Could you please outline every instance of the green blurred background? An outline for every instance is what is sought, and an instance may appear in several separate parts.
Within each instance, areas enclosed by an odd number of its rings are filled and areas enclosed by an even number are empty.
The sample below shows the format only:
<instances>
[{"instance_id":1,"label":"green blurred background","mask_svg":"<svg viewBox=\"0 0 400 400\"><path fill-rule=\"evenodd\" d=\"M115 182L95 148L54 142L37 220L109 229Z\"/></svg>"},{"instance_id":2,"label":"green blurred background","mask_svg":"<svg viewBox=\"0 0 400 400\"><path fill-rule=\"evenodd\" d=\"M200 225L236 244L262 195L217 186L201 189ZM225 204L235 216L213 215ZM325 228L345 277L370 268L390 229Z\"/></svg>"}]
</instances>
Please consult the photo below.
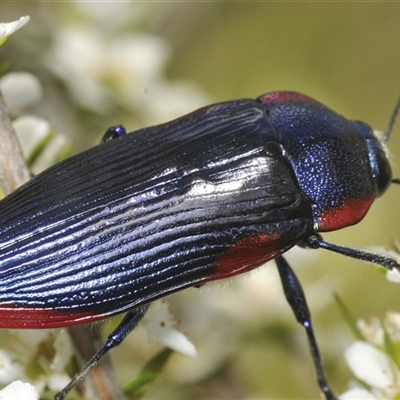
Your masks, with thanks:
<instances>
[{"instance_id":1,"label":"green blurred background","mask_svg":"<svg viewBox=\"0 0 400 400\"><path fill-rule=\"evenodd\" d=\"M349 118L362 120L379 130L385 129L400 89L400 2L176 2L128 3L133 22L121 24L125 33L147 32L164 40L169 49L169 59L164 71L165 80L189 82L210 102L257 96L273 90L295 90L310 95ZM175 354L165 373L148 393L147 398L168 399L278 399L319 398L304 334L294 321L278 288L264 306L264 312L255 312L252 319L224 311L223 305L213 309L213 297L226 294L228 303L243 282L235 280L231 285L211 288L209 293L199 293L193 289L173 297L171 303L180 321L179 328L198 346L199 359L190 360ZM0 50L1 59L9 71L29 71L38 76L44 87L43 103L30 111L49 119L52 125L73 140L77 151L95 144L107 127L117 122L131 129L141 126L140 111L133 123L126 107L113 107L111 112L100 113L81 107L67 89L67 85L47 68L46 57L57 31L67 25L77 25L108 34L108 27L70 3L33 1L21 3L1 3L0 21L10 21L28 13L32 20ZM331 384L337 393L344 392L351 377L341 353L352 339L332 297L336 291L358 319L382 314L387 308L400 311L400 288L366 265L321 251L312 254L296 271L305 288ZM373 207L362 223L347 229L325 235L325 239L335 243L364 248L373 245L390 245L392 240L400 237L399 188L394 186ZM138 331L113 355L122 383L130 379L159 347ZM400 176L400 123L398 121L389 144L394 176ZM205 347L215 345L203 353L215 357L214 364L202 359L203 341ZM118 4L114 2L116 14L109 13L110 25L120 18ZM280 285L272 271L272 287ZM203 321L200 331L195 329L196 322ZM266 281L265 291L272 289ZM245 298L240 306L247 308ZM249 315L253 305L249 300ZM183 370L194 373L179 374ZM272 263L266 269L275 269Z\"/></svg>"}]
</instances>

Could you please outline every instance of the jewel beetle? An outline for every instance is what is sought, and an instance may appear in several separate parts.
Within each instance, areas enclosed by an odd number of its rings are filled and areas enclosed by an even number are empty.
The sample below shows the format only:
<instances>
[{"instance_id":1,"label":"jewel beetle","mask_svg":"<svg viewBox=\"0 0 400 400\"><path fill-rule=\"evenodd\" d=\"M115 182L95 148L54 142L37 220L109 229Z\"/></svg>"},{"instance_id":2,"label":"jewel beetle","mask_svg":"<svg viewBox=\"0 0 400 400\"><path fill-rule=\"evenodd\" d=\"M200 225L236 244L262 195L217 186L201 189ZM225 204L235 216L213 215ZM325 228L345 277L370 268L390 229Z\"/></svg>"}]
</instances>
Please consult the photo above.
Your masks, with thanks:
<instances>
[{"instance_id":1,"label":"jewel beetle","mask_svg":"<svg viewBox=\"0 0 400 400\"><path fill-rule=\"evenodd\" d=\"M294 246L326 249L392 269L400 270L400 265L392 258L325 242L319 233L340 229L357 223L365 216L376 197L385 192L392 180L391 168L384 148L399 105L393 115L387 135L382 139L365 123L348 120L308 96L293 92L272 92L255 99L244 99L210 105L170 122L127 134L122 125L108 129L99 145L63 161L41 173L0 202L0 328L55 328L91 322L127 312L124 319L89 363L55 399L63 399L67 394L111 348L116 346L135 328L152 301L185 288L243 273L272 260L276 262L286 297L298 321L306 330L319 386L326 399L336 399L326 380L310 317L310 313L300 283L282 254Z\"/></svg>"}]
</instances>

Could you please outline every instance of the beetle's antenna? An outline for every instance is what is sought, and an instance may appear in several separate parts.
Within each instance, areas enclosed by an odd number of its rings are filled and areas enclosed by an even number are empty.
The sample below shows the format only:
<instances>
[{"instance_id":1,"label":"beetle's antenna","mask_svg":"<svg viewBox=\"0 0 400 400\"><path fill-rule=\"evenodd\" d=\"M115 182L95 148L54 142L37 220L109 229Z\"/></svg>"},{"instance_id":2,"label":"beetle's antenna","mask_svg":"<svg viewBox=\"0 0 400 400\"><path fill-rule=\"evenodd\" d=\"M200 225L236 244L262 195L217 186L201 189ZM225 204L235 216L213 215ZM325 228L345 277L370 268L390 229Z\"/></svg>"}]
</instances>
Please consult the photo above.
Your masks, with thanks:
<instances>
[{"instance_id":1,"label":"beetle's antenna","mask_svg":"<svg viewBox=\"0 0 400 400\"><path fill-rule=\"evenodd\" d=\"M388 125L384 134L382 142L385 143L387 142L389 138L393 128L397 116L399 112L400 106L400 93L393 111ZM396 178L391 180L391 184L392 183L400 184L400 178Z\"/></svg>"},{"instance_id":2,"label":"beetle's antenna","mask_svg":"<svg viewBox=\"0 0 400 400\"><path fill-rule=\"evenodd\" d=\"M394 124L400 108L400 94L398 98L393 112L383 138L383 143L386 143L388 140L392 131Z\"/></svg>"}]
</instances>

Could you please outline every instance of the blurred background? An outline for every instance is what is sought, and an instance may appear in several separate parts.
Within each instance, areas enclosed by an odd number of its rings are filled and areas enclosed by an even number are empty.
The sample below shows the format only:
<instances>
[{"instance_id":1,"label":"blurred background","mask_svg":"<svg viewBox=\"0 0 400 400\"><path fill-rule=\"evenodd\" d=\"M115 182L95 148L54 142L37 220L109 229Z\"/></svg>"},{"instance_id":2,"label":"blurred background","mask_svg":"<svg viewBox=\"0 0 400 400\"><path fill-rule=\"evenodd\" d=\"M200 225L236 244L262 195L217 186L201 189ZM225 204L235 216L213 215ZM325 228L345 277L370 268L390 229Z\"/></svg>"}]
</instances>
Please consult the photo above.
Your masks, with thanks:
<instances>
[{"instance_id":1,"label":"blurred background","mask_svg":"<svg viewBox=\"0 0 400 400\"><path fill-rule=\"evenodd\" d=\"M109 126L120 122L130 131L169 120L206 104L240 98L254 98L269 91L294 90L308 94L348 118L361 120L380 130L385 129L400 90L400 4L384 2L310 2L256 2L240 3L218 2L47 2L1 3L0 8L1 23L15 20L24 14L32 17L27 26L13 35L0 50L0 73L24 71L33 73L42 83L43 93L40 102L22 111L47 119L53 129L72 143L76 152L95 145ZM199 356L194 359L175 353L163 373L145 397L151 399L278 399L319 398L304 332L296 323L284 299L274 264L270 263L247 276L213 284L199 290L191 289L171 297L169 301L180 330L196 345ZM338 394L344 392L352 376L341 354L353 340L334 300L335 292L358 319L374 315L383 316L386 309L400 310L400 288L365 264L321 251L297 251L289 258L305 289L331 386ZM363 221L353 227L323 236L333 243L362 248L375 245L390 246L394 240L400 238L399 187L393 186L373 207ZM113 355L121 385L130 380L161 346L142 329L138 329ZM389 142L394 176L400 177L400 120ZM10 110L16 117L21 110ZM106 324L106 331L115 325Z\"/></svg>"}]
</instances>

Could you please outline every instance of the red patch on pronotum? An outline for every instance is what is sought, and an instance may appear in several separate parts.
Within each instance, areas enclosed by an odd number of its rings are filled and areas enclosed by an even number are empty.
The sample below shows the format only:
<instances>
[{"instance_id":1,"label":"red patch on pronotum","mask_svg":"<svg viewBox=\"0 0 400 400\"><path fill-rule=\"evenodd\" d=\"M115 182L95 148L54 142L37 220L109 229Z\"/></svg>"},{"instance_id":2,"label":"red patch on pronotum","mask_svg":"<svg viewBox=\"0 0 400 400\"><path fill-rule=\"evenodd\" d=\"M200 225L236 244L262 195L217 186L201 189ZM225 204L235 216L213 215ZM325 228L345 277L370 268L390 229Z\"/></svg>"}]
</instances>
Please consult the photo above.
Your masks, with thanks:
<instances>
[{"instance_id":1,"label":"red patch on pronotum","mask_svg":"<svg viewBox=\"0 0 400 400\"><path fill-rule=\"evenodd\" d=\"M295 102L310 103L314 104L323 105L321 103L308 96L304 95L300 93L287 91L288 92L271 92L259 97L263 104L275 104L291 102Z\"/></svg>"},{"instance_id":2,"label":"red patch on pronotum","mask_svg":"<svg viewBox=\"0 0 400 400\"><path fill-rule=\"evenodd\" d=\"M365 216L374 200L374 196L366 196L361 198L351 198L345 199L342 205L324 210L317 217L319 231L324 232L336 230L356 224Z\"/></svg>"}]
</instances>

